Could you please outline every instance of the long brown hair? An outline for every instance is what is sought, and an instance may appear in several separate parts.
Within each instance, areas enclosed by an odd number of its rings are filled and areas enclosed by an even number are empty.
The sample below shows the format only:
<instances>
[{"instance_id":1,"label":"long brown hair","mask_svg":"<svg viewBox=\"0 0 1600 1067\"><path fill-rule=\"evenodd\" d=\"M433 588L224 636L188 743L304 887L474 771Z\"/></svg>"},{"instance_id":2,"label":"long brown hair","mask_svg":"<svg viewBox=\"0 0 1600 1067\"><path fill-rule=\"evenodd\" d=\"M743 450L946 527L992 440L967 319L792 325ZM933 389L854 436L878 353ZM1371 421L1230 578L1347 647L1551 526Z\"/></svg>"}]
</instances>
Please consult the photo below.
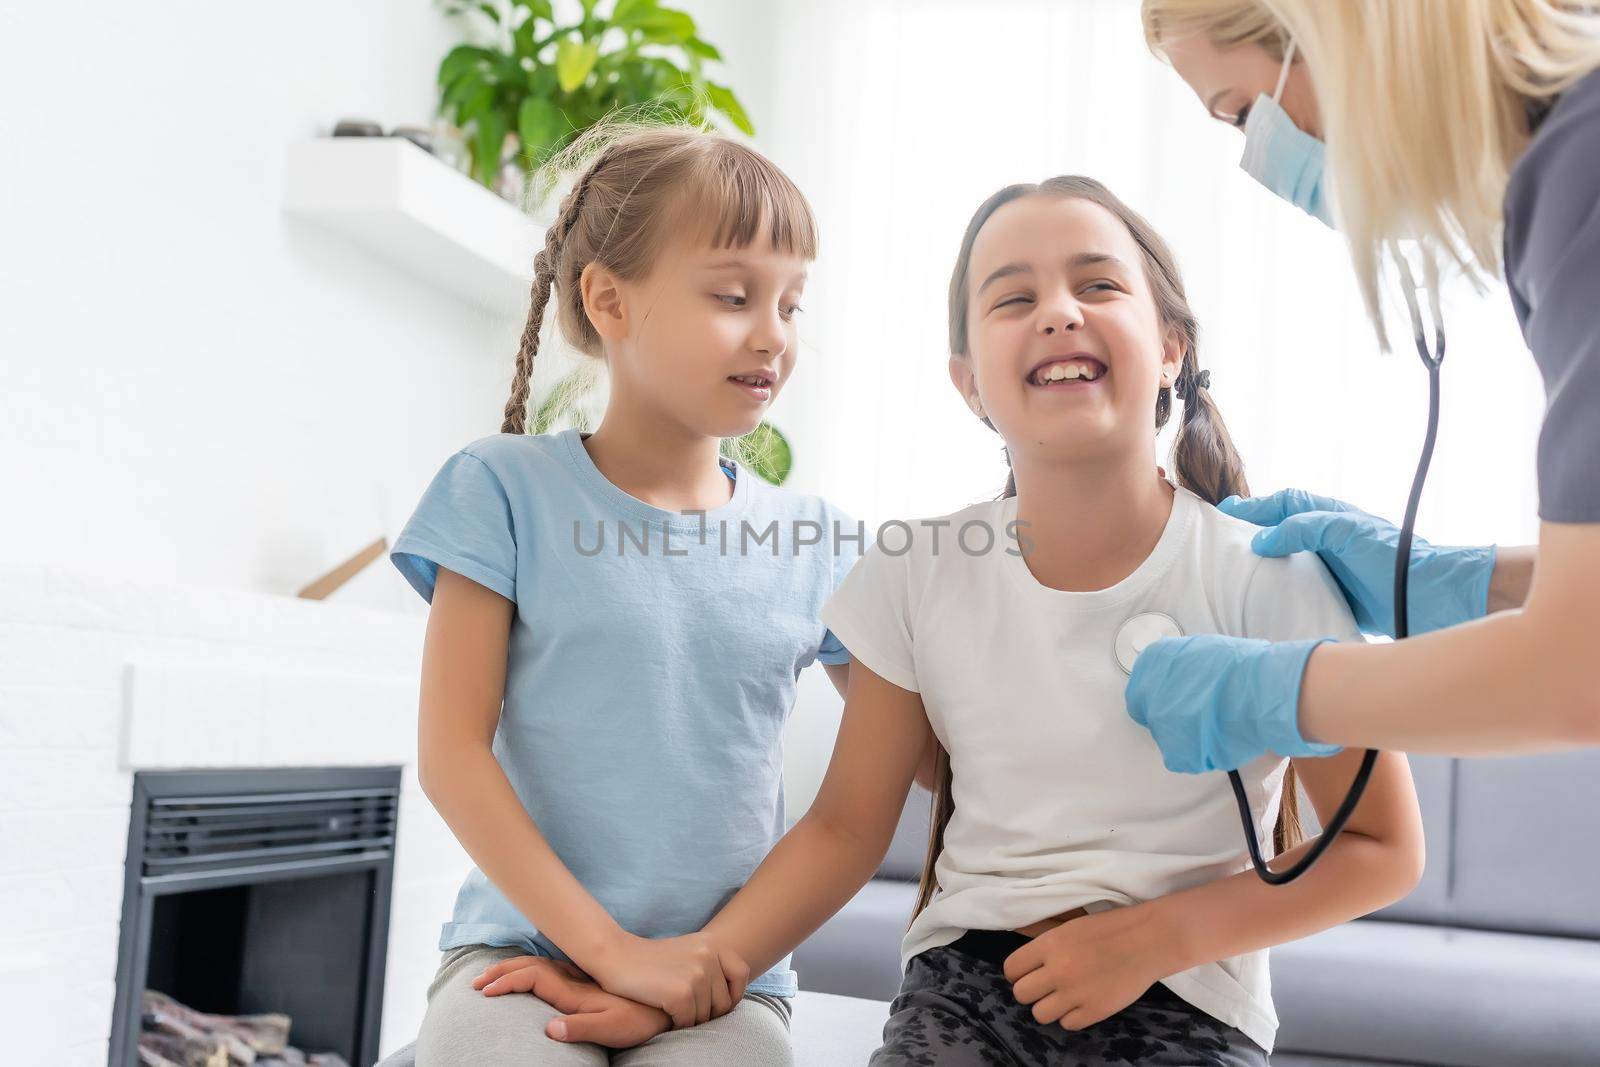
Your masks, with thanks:
<instances>
[{"instance_id":1,"label":"long brown hair","mask_svg":"<svg viewBox=\"0 0 1600 1067\"><path fill-rule=\"evenodd\" d=\"M749 147L709 130L682 126L612 126L597 127L551 163L550 173L576 169L577 176L547 231L544 248L535 257L529 314L522 331L501 433L525 433L531 380L545 314L554 292L562 334L575 349L593 358L601 355L600 339L584 310L580 279L588 264L599 263L626 281L647 276L668 236L690 226L701 229L713 248L747 248L764 229L775 249L810 260L816 257L817 229L811 209L798 188L775 164Z\"/></svg>"},{"instance_id":2,"label":"long brown hair","mask_svg":"<svg viewBox=\"0 0 1600 1067\"><path fill-rule=\"evenodd\" d=\"M1140 250L1144 274L1151 289L1160 323L1179 334L1184 352L1176 383L1159 389L1154 412L1154 430L1164 428L1172 413L1174 391L1184 401L1182 418L1173 446L1172 461L1179 483L1213 505L1229 495L1249 495L1242 462L1201 374L1198 358L1198 323L1189 305L1174 255L1152 226L1096 180L1080 176L1060 176L1038 184L1013 184L994 194L979 207L966 230L952 276L949 293L949 342L952 355L970 356L968 323L969 271L973 246L986 221L1004 204L1033 195L1083 200L1100 206L1121 221ZM928 905L937 887L935 864L943 848L944 832L954 811L949 754L940 746L937 752L929 848L923 871L915 915ZM1284 775L1282 799L1273 844L1279 853L1296 846L1303 838L1293 766ZM1001 498L1016 495L1015 474L1009 476Z\"/></svg>"}]
</instances>

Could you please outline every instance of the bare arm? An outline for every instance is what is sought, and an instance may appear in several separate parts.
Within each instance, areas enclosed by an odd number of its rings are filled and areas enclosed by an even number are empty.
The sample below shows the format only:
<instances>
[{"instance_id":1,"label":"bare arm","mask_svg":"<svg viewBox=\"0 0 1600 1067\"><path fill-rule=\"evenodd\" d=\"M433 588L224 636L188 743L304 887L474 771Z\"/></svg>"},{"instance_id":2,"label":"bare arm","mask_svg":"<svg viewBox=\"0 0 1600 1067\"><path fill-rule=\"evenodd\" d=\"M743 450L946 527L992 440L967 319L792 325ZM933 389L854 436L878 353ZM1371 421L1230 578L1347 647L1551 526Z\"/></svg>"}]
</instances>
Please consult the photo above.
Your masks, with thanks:
<instances>
[{"instance_id":1,"label":"bare arm","mask_svg":"<svg viewBox=\"0 0 1600 1067\"><path fill-rule=\"evenodd\" d=\"M1352 746L1467 756L1537 752L1600 744L1600 688L1593 676L1592 636L1600 627L1600 524L1543 524L1535 574L1523 609L1503 611L1474 622L1391 644L1326 644L1311 654L1301 691L1300 724L1303 735L1311 740Z\"/></svg>"},{"instance_id":2,"label":"bare arm","mask_svg":"<svg viewBox=\"0 0 1600 1067\"><path fill-rule=\"evenodd\" d=\"M626 933L571 873L527 812L490 749L501 711L513 604L502 596L445 568L439 568L423 653L418 749L418 775L422 788L478 867L541 932L614 993L639 999L668 1012L682 1026L726 1011L736 997L723 975L736 966L719 961L693 939L648 941ZM634 976L639 958L651 955L677 965L673 986L642 986ZM743 976L735 974L735 984L742 993Z\"/></svg>"},{"instance_id":3,"label":"bare arm","mask_svg":"<svg viewBox=\"0 0 1600 1067\"><path fill-rule=\"evenodd\" d=\"M751 973L763 973L815 931L870 879L888 849L918 763L931 735L920 696L890 683L857 662L852 665L844 716L828 770L813 805L772 851L745 886L705 928L716 945L728 947L750 965Z\"/></svg>"},{"instance_id":4,"label":"bare arm","mask_svg":"<svg viewBox=\"0 0 1600 1067\"><path fill-rule=\"evenodd\" d=\"M927 745L922 757L919 761L915 775L916 784L931 792L935 787L936 760L938 749L937 740L930 730L928 734ZM846 663L837 665L825 664L826 670L841 698L847 695L850 665Z\"/></svg>"},{"instance_id":5,"label":"bare arm","mask_svg":"<svg viewBox=\"0 0 1600 1067\"><path fill-rule=\"evenodd\" d=\"M591 970L621 928L566 868L528 814L490 749L500 714L513 605L509 600L445 568L439 569L423 652L418 748L418 774L422 788L475 863L523 915L586 970Z\"/></svg>"},{"instance_id":6,"label":"bare arm","mask_svg":"<svg viewBox=\"0 0 1600 1067\"><path fill-rule=\"evenodd\" d=\"M1171 932L1177 971L1301 938L1377 910L1406 896L1420 880L1424 863L1424 840L1418 804L1406 757L1387 752L1380 755L1367 788L1351 819L1312 869L1286 886L1268 886L1252 870L1164 897L1148 905ZM1294 765L1322 824L1330 820L1345 795L1364 753L1353 749L1328 758L1294 760ZM1313 843L1308 841L1268 863L1276 871L1292 865Z\"/></svg>"}]
</instances>

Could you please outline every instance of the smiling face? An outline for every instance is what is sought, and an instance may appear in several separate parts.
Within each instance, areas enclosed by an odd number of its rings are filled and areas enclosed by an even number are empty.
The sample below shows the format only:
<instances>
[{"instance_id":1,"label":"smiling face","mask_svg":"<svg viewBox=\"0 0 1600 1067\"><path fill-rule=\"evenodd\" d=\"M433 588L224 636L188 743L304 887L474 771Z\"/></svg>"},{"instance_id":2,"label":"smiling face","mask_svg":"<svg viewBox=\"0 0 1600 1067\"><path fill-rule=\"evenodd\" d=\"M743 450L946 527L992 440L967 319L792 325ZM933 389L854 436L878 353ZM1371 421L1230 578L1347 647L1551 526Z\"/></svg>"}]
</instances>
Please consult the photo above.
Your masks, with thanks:
<instances>
[{"instance_id":1,"label":"smiling face","mask_svg":"<svg viewBox=\"0 0 1600 1067\"><path fill-rule=\"evenodd\" d=\"M796 351L796 316L806 280L807 261L797 253L776 250L764 232L745 248L716 248L703 239L687 238L664 246L648 274L636 281L620 280L593 264L584 276L586 310L604 342L615 398L644 400L694 432L710 437L737 438L754 430L792 373Z\"/></svg>"},{"instance_id":2,"label":"smiling face","mask_svg":"<svg viewBox=\"0 0 1600 1067\"><path fill-rule=\"evenodd\" d=\"M1259 43L1245 43L1224 48L1218 46L1202 32L1164 43L1163 50L1174 69L1192 89L1213 118L1242 130L1249 112L1260 94L1273 95L1282 69L1283 53L1274 54ZM1314 137L1323 139L1320 111L1305 63L1297 56L1293 62L1279 103L1298 128Z\"/></svg>"},{"instance_id":3,"label":"smiling face","mask_svg":"<svg viewBox=\"0 0 1600 1067\"><path fill-rule=\"evenodd\" d=\"M973 243L967 273L966 326L968 352L951 356L951 379L969 401L975 396L1014 456L1056 461L1102 458L1131 449L1152 450L1158 390L1174 381L1184 352L1176 333L1162 324L1143 266L1143 254L1126 226L1106 208L1083 199L1046 192L1028 194L1002 205L986 220Z\"/></svg>"}]
</instances>

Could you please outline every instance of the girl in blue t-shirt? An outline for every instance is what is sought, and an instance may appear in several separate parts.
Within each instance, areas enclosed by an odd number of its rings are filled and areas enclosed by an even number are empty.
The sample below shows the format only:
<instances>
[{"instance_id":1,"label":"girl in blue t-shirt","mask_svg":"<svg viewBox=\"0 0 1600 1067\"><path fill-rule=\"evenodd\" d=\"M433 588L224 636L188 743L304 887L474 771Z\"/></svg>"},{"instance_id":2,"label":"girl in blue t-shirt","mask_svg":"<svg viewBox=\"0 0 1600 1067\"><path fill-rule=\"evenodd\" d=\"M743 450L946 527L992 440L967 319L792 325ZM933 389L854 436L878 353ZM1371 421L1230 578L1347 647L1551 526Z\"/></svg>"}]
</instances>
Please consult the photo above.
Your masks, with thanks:
<instances>
[{"instance_id":1,"label":"girl in blue t-shirt","mask_svg":"<svg viewBox=\"0 0 1600 1067\"><path fill-rule=\"evenodd\" d=\"M473 443L446 462L395 545L393 561L431 605L422 665L418 770L422 787L476 864L458 895L416 1050L420 1063L604 1063L607 1053L583 1039L600 1022L614 1047L647 1043L649 1063L788 1063L788 1005L797 987L786 960L755 977L734 954L713 951L698 931L747 879L783 831L781 733L800 669L820 659L842 692L849 656L818 621L821 607L861 549L861 534L822 500L771 487L720 454L722 441L752 432L795 368L797 307L816 245L815 221L802 194L775 165L744 145L702 131L665 127L611 139L579 175L535 261L533 293L501 434ZM531 375L542 322L553 301L561 332L582 354L605 361L611 385L607 410L594 433L525 434ZM632 976L663 965L679 969L686 979L668 992L649 992ZM490 967L519 974L516 996L482 976ZM689 1045L677 1027L701 1023Z\"/></svg>"}]
</instances>

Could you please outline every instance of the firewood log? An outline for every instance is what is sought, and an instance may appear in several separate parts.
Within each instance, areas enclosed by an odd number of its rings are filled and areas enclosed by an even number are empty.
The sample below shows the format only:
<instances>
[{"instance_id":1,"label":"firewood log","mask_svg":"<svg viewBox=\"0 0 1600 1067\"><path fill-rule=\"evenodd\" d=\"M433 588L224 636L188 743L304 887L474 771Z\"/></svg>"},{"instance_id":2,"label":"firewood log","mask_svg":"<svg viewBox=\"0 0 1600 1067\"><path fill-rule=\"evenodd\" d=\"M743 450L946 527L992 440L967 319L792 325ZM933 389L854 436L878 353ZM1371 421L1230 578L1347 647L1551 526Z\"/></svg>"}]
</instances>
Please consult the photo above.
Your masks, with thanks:
<instances>
[{"instance_id":1,"label":"firewood log","mask_svg":"<svg viewBox=\"0 0 1600 1067\"><path fill-rule=\"evenodd\" d=\"M145 990L143 1008L146 1013L160 1012L197 1030L228 1039L229 1057L239 1064L246 1065L256 1062L256 1054L278 1054L287 1046L291 1025L290 1016L280 1013L268 1013L249 1015L224 1015L201 1012L188 1007L171 997L154 990Z\"/></svg>"},{"instance_id":2,"label":"firewood log","mask_svg":"<svg viewBox=\"0 0 1600 1067\"><path fill-rule=\"evenodd\" d=\"M147 1050L157 1058L178 1067L230 1067L228 1052L222 1042L203 1035L189 1036L170 1033L146 1031L140 1035L139 1046L142 1058Z\"/></svg>"}]
</instances>

